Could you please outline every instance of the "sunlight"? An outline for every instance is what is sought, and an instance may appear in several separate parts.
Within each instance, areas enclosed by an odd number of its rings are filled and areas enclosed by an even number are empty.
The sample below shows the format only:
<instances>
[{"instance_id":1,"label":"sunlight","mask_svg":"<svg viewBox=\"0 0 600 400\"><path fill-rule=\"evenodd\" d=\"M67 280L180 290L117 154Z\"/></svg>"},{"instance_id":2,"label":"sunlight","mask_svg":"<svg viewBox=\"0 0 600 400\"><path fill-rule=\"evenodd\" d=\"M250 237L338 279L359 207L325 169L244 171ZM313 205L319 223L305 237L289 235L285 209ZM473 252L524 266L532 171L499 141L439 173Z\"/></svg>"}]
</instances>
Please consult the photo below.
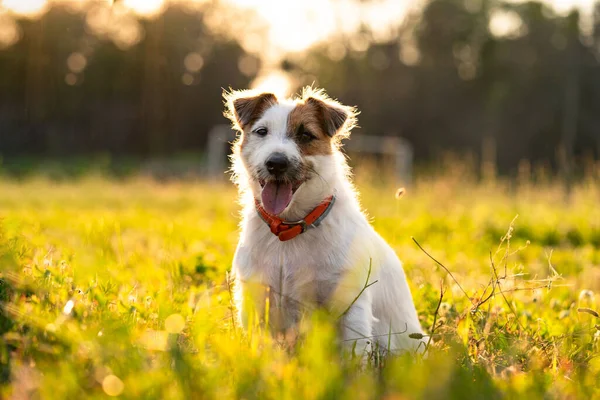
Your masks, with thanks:
<instances>
[{"instance_id":1,"label":"sunlight","mask_svg":"<svg viewBox=\"0 0 600 400\"><path fill-rule=\"evenodd\" d=\"M47 0L52 4L58 4L63 7L70 11L68 12L75 13L80 12L93 1L94 4L103 3L107 5L112 5L114 0Z\"/></svg>"},{"instance_id":2,"label":"sunlight","mask_svg":"<svg viewBox=\"0 0 600 400\"><path fill-rule=\"evenodd\" d=\"M391 37L392 27L396 26L405 15L408 8L407 3L393 0L381 0L367 3L363 3L352 0L307 0L303 2L286 2L275 0L227 0L232 6L253 11L265 22L269 44L285 52L298 52L303 51L316 43L326 40L337 34L348 34L354 32L363 24L368 25L373 31L376 40L386 40Z\"/></svg>"},{"instance_id":3,"label":"sunlight","mask_svg":"<svg viewBox=\"0 0 600 400\"><path fill-rule=\"evenodd\" d=\"M560 14L565 14L574 8L579 8L585 13L592 11L596 0L546 0L545 3L549 4L554 10ZM528 0L508 0L509 3L524 3Z\"/></svg>"},{"instance_id":4,"label":"sunlight","mask_svg":"<svg viewBox=\"0 0 600 400\"><path fill-rule=\"evenodd\" d=\"M21 16L29 18L35 18L42 14L47 10L48 6L48 0L3 0L0 4L6 9L15 14Z\"/></svg>"},{"instance_id":5,"label":"sunlight","mask_svg":"<svg viewBox=\"0 0 600 400\"><path fill-rule=\"evenodd\" d=\"M270 92L276 95L277 97L282 98L289 96L291 88L291 84L290 80L287 75L280 71L274 71L260 76L255 79L251 86L253 88L261 91Z\"/></svg>"},{"instance_id":6,"label":"sunlight","mask_svg":"<svg viewBox=\"0 0 600 400\"><path fill-rule=\"evenodd\" d=\"M314 43L332 33L335 27L332 23L333 17L329 1L309 0L302 2L284 2L276 0L257 1L253 0L229 0L234 6L253 10L265 21L269 40L276 47L289 51L300 51L304 50Z\"/></svg>"},{"instance_id":7,"label":"sunlight","mask_svg":"<svg viewBox=\"0 0 600 400\"><path fill-rule=\"evenodd\" d=\"M294 2L275 0L222 0L223 6L252 12L260 18L251 24L263 28L261 41L251 37L258 35L255 30L236 34L246 49L253 53L261 53L264 58L276 58L287 52L301 52L318 43L331 39L337 35L346 35L357 31L361 25L368 26L375 41L383 41L392 40L396 34L396 29L411 9L422 7L423 0L402 1L392 0L375 0L368 2L353 0L306 0L302 2ZM75 10L85 5L96 5L100 2L113 6L113 0L0 0L0 6L18 16L33 18L40 17L53 3L72 4ZM191 9L198 8L209 0L123 0L115 4L131 11L140 18L156 18L171 4L183 5ZM507 12L495 12L489 28L496 37L519 35L522 23ZM591 15L595 0L546 0L558 13L565 13L575 7L581 9L584 21L586 15ZM221 20L219 25L227 25L226 31L235 32L236 21ZM522 2L525 0L509 0L509 2Z\"/></svg>"},{"instance_id":8,"label":"sunlight","mask_svg":"<svg viewBox=\"0 0 600 400\"><path fill-rule=\"evenodd\" d=\"M361 25L368 26L375 41L393 40L396 35L396 29L408 13L423 6L424 0L401 1L393 0L375 0L368 2L353 0L306 0L302 2L290 2L274 0L223 0L234 8L244 9L254 12L260 19L266 32L262 40L252 39L246 40L246 32L241 39L248 51L260 54L267 59L287 52L301 52L318 43L331 39L337 35L349 34L357 31ZM496 36L512 36L522 34L524 26L518 17L507 12L503 12L494 17L489 30ZM593 9L594 0L546 0L548 4L558 12L565 12L575 7L581 8L582 15L589 15ZM508 0L512 2L522 2L526 0ZM228 22L222 20L220 25Z\"/></svg>"},{"instance_id":9,"label":"sunlight","mask_svg":"<svg viewBox=\"0 0 600 400\"><path fill-rule=\"evenodd\" d=\"M148 18L153 18L159 15L165 9L166 5L166 0L124 0L123 4L127 8L132 10L133 12L141 17Z\"/></svg>"},{"instance_id":10,"label":"sunlight","mask_svg":"<svg viewBox=\"0 0 600 400\"><path fill-rule=\"evenodd\" d=\"M492 34L497 37L514 37L519 36L522 32L523 22L520 16L515 11L494 10L491 15L489 25L489 29Z\"/></svg>"},{"instance_id":11,"label":"sunlight","mask_svg":"<svg viewBox=\"0 0 600 400\"><path fill-rule=\"evenodd\" d=\"M144 32L139 22L128 8L122 3L117 3L111 7L100 4L90 8L87 12L86 17L86 25L94 34L111 39L118 48L125 50L138 43L144 38Z\"/></svg>"}]
</instances>

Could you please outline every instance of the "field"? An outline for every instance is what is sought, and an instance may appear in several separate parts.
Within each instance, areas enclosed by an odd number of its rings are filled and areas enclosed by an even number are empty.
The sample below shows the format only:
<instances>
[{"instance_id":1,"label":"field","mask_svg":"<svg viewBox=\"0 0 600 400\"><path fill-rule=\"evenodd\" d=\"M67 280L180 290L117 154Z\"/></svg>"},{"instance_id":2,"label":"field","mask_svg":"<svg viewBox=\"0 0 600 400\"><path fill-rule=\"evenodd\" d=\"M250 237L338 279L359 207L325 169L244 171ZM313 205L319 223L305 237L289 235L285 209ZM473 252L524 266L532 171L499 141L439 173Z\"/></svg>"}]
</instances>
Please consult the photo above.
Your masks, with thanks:
<instances>
[{"instance_id":1,"label":"field","mask_svg":"<svg viewBox=\"0 0 600 400\"><path fill-rule=\"evenodd\" d=\"M293 399L334 398L364 399L477 398L600 398L600 306L595 299L600 288L600 183L590 179L575 186L568 197L560 184L474 183L456 173L437 178L420 178L397 200L394 186L358 178L363 203L377 229L390 242L404 262L424 329L434 334L428 357L372 357L364 368L355 360L341 359L333 341L334 329L324 313L308 317L301 327L301 338L291 350L257 328L245 335L232 324L232 304L227 276L237 239L237 208L234 188L227 183L191 182L158 183L144 178L111 179L95 175L62 182L34 176L21 181L2 179L0 188L0 398L82 399L115 396L126 399L240 398Z\"/></svg>"}]
</instances>

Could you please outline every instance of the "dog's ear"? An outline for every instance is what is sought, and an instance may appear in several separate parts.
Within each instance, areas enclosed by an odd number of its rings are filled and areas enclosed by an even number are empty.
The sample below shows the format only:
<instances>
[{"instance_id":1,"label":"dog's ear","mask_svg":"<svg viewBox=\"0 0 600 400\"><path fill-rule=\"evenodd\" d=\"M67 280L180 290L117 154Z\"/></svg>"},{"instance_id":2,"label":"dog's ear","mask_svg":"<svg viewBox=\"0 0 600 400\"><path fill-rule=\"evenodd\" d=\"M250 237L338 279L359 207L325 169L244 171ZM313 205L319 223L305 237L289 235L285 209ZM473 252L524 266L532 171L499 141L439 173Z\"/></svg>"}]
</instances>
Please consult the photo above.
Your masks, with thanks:
<instances>
[{"instance_id":1,"label":"dog's ear","mask_svg":"<svg viewBox=\"0 0 600 400\"><path fill-rule=\"evenodd\" d=\"M348 109L336 102L325 99L319 99L315 97L309 97L305 100L307 104L311 104L316 110L322 121L323 128L327 134L331 137L335 136L352 114L351 110Z\"/></svg>"},{"instance_id":2,"label":"dog's ear","mask_svg":"<svg viewBox=\"0 0 600 400\"><path fill-rule=\"evenodd\" d=\"M238 126L241 130L245 129L262 116L263 113L270 107L278 102L276 96L271 93L264 93L253 95L249 92L242 91L240 92L233 91L233 92L224 94L227 109L226 116L230 118L234 124Z\"/></svg>"}]
</instances>

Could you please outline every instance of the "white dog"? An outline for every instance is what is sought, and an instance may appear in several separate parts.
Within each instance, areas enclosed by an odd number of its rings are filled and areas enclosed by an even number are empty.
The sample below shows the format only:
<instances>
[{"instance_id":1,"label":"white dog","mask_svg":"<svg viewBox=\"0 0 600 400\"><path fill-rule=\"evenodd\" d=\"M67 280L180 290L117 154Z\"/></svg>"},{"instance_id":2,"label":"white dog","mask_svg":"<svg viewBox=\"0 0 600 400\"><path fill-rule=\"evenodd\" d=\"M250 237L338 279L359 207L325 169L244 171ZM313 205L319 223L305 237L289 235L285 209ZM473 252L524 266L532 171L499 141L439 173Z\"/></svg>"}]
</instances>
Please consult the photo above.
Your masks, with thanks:
<instances>
[{"instance_id":1,"label":"white dog","mask_svg":"<svg viewBox=\"0 0 600 400\"><path fill-rule=\"evenodd\" d=\"M396 352L423 349L424 341L420 324L401 263L392 249L374 230L361 210L344 155L340 151L340 140L348 136L356 121L355 110L327 97L321 89L305 88L301 97L289 100L279 99L273 94L244 91L225 92L226 114L240 134L234 145L233 165L234 179L240 190L243 207L240 239L232 267L236 278L236 300L242 324L247 327L254 322L267 323L274 330L284 332L296 325L304 311L320 306L339 316L342 340L357 352L369 352L376 343L378 348Z\"/></svg>"}]
</instances>

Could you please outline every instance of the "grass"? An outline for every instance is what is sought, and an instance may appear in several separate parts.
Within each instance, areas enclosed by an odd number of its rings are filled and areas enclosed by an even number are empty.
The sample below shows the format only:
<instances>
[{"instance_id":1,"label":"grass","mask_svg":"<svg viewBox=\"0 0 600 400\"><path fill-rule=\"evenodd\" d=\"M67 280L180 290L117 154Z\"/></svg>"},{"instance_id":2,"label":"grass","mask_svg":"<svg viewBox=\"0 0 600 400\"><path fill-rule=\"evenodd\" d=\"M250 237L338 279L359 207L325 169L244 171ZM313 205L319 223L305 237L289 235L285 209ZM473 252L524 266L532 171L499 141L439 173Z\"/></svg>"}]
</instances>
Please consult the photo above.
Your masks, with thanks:
<instances>
[{"instance_id":1,"label":"grass","mask_svg":"<svg viewBox=\"0 0 600 400\"><path fill-rule=\"evenodd\" d=\"M125 399L208 398L364 398L409 399L432 398L600 398L600 319L593 314L600 309L595 297L600 290L600 185L590 180L577 186L568 199L559 185L517 186L501 183L479 185L451 176L435 179L420 179L399 199L394 198L395 187L358 178L363 202L379 232L390 242L404 262L424 329L433 334L428 357L373 357L365 369L354 360L342 360L334 344L335 330L327 316L317 313L302 322L300 341L290 350L257 328L245 335L232 324L232 305L227 276L237 239L237 209L234 189L226 184L178 182L158 183L142 179L113 180L89 176L73 181L57 182L32 176L23 181L0 180L0 398L104 398L115 395Z\"/></svg>"}]
</instances>

